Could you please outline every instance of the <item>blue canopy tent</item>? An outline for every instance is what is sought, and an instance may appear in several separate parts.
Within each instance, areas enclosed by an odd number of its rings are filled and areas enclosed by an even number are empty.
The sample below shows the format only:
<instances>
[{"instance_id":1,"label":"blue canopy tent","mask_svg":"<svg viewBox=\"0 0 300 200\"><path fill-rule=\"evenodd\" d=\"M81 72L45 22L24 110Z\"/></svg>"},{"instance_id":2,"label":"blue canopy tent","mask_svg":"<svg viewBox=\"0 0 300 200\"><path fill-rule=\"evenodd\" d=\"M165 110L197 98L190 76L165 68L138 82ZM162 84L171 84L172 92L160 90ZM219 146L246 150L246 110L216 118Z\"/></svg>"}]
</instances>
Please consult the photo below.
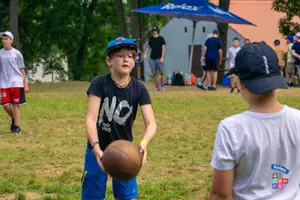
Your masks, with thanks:
<instances>
[{"instance_id":1,"label":"blue canopy tent","mask_svg":"<svg viewBox=\"0 0 300 200\"><path fill-rule=\"evenodd\" d=\"M189 74L191 73L192 63L192 59L194 47L194 43L196 24L199 21L212 21L218 23L232 23L237 24L256 25L238 16L211 3L206 0L177 0L167 3L159 4L137 9L131 11L133 12L137 12L150 14L170 17L190 19L193 23L193 30L191 47L191 51L188 69Z\"/></svg>"}]
</instances>

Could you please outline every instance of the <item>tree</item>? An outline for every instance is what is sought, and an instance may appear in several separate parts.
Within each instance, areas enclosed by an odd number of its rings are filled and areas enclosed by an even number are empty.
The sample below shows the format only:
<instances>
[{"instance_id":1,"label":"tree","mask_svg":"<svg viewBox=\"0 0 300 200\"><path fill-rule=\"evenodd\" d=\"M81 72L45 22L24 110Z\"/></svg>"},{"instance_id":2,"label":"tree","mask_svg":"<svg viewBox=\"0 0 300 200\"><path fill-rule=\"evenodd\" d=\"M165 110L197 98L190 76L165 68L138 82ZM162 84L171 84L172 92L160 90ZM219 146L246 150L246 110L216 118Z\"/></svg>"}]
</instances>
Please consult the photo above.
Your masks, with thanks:
<instances>
[{"instance_id":1,"label":"tree","mask_svg":"<svg viewBox=\"0 0 300 200\"><path fill-rule=\"evenodd\" d=\"M92 0L87 7L86 14L86 20L84 24L83 33L80 40L80 44L79 48L77 52L76 59L76 67L75 67L73 80L81 80L82 76L82 72L83 68L86 58L86 52L88 44L90 31L89 28L90 24L92 23L94 11L98 0Z\"/></svg>"},{"instance_id":2,"label":"tree","mask_svg":"<svg viewBox=\"0 0 300 200\"><path fill-rule=\"evenodd\" d=\"M18 16L19 16L18 12L19 4L19 0L10 0L10 4L9 19L9 26L10 30L14 35L14 43L16 48L20 50L20 43L19 32L18 27L19 29L18 22Z\"/></svg>"},{"instance_id":3,"label":"tree","mask_svg":"<svg viewBox=\"0 0 300 200\"><path fill-rule=\"evenodd\" d=\"M9 16L8 8L9 6L9 1L7 0L2 0L4 1L0 1L0 31L3 31L8 29L8 24L9 18L8 20Z\"/></svg>"},{"instance_id":4,"label":"tree","mask_svg":"<svg viewBox=\"0 0 300 200\"><path fill-rule=\"evenodd\" d=\"M115 4L117 18L119 23L120 31L121 35L125 37L128 37L128 33L127 29L126 18L125 14L124 7L122 0L114 0Z\"/></svg>"},{"instance_id":5,"label":"tree","mask_svg":"<svg viewBox=\"0 0 300 200\"><path fill-rule=\"evenodd\" d=\"M280 19L279 24L279 29L282 34L286 35L290 34L294 34L299 31L300 31L300 24L292 20L295 17L299 18L300 14L300 1L298 0L274 0L273 3L273 7L272 7L275 11L280 12L285 14L285 16Z\"/></svg>"},{"instance_id":6,"label":"tree","mask_svg":"<svg viewBox=\"0 0 300 200\"><path fill-rule=\"evenodd\" d=\"M140 35L139 36L140 31L139 30L140 26L139 28L139 14L136 12L131 12L131 21L130 19L131 27L131 31L132 35L131 37L135 39L138 39ZM138 8L138 0L131 0L131 10L133 10L137 8Z\"/></svg>"}]
</instances>

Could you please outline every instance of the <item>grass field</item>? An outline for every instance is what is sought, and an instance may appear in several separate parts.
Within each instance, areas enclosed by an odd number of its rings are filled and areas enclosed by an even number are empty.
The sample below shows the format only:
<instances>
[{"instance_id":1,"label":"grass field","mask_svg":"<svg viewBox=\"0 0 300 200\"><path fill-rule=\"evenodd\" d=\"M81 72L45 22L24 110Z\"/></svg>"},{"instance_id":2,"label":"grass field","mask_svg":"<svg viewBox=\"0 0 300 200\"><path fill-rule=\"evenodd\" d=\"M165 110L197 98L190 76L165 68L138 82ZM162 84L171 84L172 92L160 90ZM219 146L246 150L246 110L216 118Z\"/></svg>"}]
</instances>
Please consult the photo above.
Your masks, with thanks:
<instances>
[{"instance_id":1,"label":"grass field","mask_svg":"<svg viewBox=\"0 0 300 200\"><path fill-rule=\"evenodd\" d=\"M0 110L0 199L5 199L14 194L19 200L24 199L25 194L32 199L66 199L75 200L80 199L81 187L80 183L82 171L86 141L84 123L87 100L85 93L89 83L85 82L66 82L51 84L39 84L31 85L31 91L27 95L27 105L22 107L21 126L23 133L14 137L9 131L10 120L4 112ZM151 95L158 128L157 135L150 144L148 150L148 165L144 167L138 177L140 198L148 200L176 200L181 199L188 200L207 199L211 184L212 174L212 169L209 164L211 158L216 129L220 121L224 118L247 109L247 105L238 94L228 94L228 88L222 88L216 92L201 91L194 87L167 87L167 93L152 93L152 86L147 84ZM279 97L282 103L300 109L300 87L279 92ZM142 138L143 130L143 123L139 112L133 130L136 144ZM107 199L112 199L112 191L110 185L107 194Z\"/></svg>"}]
</instances>

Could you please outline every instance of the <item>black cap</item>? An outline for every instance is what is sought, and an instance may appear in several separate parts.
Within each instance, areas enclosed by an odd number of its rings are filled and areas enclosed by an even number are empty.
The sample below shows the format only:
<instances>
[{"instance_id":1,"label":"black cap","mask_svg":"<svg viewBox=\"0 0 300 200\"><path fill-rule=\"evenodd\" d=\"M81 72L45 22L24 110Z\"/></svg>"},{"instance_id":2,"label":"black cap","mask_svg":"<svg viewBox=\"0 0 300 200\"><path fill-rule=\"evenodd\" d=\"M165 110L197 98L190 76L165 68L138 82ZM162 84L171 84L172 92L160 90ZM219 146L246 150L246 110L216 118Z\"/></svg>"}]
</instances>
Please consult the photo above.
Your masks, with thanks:
<instances>
[{"instance_id":1,"label":"black cap","mask_svg":"<svg viewBox=\"0 0 300 200\"><path fill-rule=\"evenodd\" d=\"M250 43L247 45L243 46L236 56L235 61L235 68L232 68L229 73L225 74L228 76L232 74L236 74L247 89L251 92L255 94L262 94L267 92L278 88L287 89L288 87L286 82L281 73L277 55L273 49L265 43L260 42L258 43Z\"/></svg>"},{"instance_id":2,"label":"black cap","mask_svg":"<svg viewBox=\"0 0 300 200\"><path fill-rule=\"evenodd\" d=\"M219 34L221 32L217 29L216 28L213 32L213 34Z\"/></svg>"},{"instance_id":3,"label":"black cap","mask_svg":"<svg viewBox=\"0 0 300 200\"><path fill-rule=\"evenodd\" d=\"M276 39L274 42L275 45L279 45L280 44L280 40Z\"/></svg>"},{"instance_id":4,"label":"black cap","mask_svg":"<svg viewBox=\"0 0 300 200\"><path fill-rule=\"evenodd\" d=\"M152 29L152 31L159 31L159 30L158 26L153 26Z\"/></svg>"}]
</instances>

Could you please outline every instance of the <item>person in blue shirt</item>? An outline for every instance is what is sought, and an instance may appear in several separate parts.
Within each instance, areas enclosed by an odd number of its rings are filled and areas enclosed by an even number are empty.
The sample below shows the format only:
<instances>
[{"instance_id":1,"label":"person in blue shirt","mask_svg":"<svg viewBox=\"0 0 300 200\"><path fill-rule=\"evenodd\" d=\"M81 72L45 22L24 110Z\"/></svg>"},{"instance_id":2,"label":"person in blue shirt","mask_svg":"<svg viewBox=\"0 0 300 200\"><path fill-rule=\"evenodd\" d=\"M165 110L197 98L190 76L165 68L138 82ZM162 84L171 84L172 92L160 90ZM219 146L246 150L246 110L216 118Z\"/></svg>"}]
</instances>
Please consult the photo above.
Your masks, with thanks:
<instances>
[{"instance_id":1,"label":"person in blue shirt","mask_svg":"<svg viewBox=\"0 0 300 200\"><path fill-rule=\"evenodd\" d=\"M218 75L218 70L219 64L223 63L222 62L222 56L223 52L222 50L223 46L221 41L219 38L219 34L220 34L219 30L214 30L213 35L214 36L206 40L204 48L204 58L206 65L208 86L208 90L216 90L216 86ZM213 79L212 81L211 75L213 75Z\"/></svg>"}]
</instances>

